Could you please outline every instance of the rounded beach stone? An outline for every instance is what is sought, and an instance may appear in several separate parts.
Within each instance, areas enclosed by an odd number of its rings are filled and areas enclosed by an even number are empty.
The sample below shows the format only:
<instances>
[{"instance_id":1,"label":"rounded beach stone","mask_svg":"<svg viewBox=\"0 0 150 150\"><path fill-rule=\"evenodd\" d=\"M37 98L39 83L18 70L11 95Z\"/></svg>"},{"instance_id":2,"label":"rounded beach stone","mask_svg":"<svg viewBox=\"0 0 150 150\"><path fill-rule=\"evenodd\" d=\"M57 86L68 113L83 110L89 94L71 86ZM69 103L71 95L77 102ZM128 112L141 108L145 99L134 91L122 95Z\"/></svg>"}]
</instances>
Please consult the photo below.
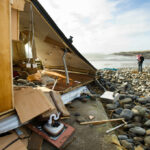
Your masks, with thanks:
<instances>
[{"instance_id":1,"label":"rounded beach stone","mask_svg":"<svg viewBox=\"0 0 150 150\"><path fill-rule=\"evenodd\" d=\"M121 145L125 147L127 149L132 150L133 148L133 144L125 140L121 140Z\"/></svg>"},{"instance_id":2,"label":"rounded beach stone","mask_svg":"<svg viewBox=\"0 0 150 150\"><path fill-rule=\"evenodd\" d=\"M137 135L141 135L142 136L146 134L146 132L144 128L138 127L133 127L135 128L130 128L129 131Z\"/></svg>"},{"instance_id":3,"label":"rounded beach stone","mask_svg":"<svg viewBox=\"0 0 150 150\"><path fill-rule=\"evenodd\" d=\"M150 146L150 136L146 136L144 139L144 141L146 146Z\"/></svg>"},{"instance_id":4,"label":"rounded beach stone","mask_svg":"<svg viewBox=\"0 0 150 150\"><path fill-rule=\"evenodd\" d=\"M125 120L130 120L133 116L133 114L131 110L129 109L124 109L121 113L120 115L121 117L127 119Z\"/></svg>"},{"instance_id":5,"label":"rounded beach stone","mask_svg":"<svg viewBox=\"0 0 150 150\"><path fill-rule=\"evenodd\" d=\"M128 136L126 135L118 135L118 139L120 140L124 140L128 139Z\"/></svg>"},{"instance_id":6,"label":"rounded beach stone","mask_svg":"<svg viewBox=\"0 0 150 150\"><path fill-rule=\"evenodd\" d=\"M112 110L117 108L117 105L115 104L107 104L106 107L108 110Z\"/></svg>"},{"instance_id":7,"label":"rounded beach stone","mask_svg":"<svg viewBox=\"0 0 150 150\"><path fill-rule=\"evenodd\" d=\"M130 98L127 98L123 99L119 102L122 104L128 104L132 102L132 99Z\"/></svg>"},{"instance_id":8,"label":"rounded beach stone","mask_svg":"<svg viewBox=\"0 0 150 150\"><path fill-rule=\"evenodd\" d=\"M147 120L144 124L144 126L149 127L150 127L150 120Z\"/></svg>"}]
</instances>

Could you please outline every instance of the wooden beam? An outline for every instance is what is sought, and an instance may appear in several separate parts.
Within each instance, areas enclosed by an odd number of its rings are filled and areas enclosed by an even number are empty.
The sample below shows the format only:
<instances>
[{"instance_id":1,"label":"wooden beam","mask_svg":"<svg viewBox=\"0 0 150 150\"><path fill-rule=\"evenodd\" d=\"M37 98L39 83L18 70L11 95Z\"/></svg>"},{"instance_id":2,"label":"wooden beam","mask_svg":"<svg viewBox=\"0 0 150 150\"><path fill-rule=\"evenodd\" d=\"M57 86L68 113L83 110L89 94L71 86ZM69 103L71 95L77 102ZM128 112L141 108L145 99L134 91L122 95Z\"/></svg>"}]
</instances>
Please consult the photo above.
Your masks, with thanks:
<instances>
[{"instance_id":1,"label":"wooden beam","mask_svg":"<svg viewBox=\"0 0 150 150\"><path fill-rule=\"evenodd\" d=\"M49 43L50 44L55 45L61 48L65 48L64 44L61 43L47 36L44 41L45 42Z\"/></svg>"}]
</instances>

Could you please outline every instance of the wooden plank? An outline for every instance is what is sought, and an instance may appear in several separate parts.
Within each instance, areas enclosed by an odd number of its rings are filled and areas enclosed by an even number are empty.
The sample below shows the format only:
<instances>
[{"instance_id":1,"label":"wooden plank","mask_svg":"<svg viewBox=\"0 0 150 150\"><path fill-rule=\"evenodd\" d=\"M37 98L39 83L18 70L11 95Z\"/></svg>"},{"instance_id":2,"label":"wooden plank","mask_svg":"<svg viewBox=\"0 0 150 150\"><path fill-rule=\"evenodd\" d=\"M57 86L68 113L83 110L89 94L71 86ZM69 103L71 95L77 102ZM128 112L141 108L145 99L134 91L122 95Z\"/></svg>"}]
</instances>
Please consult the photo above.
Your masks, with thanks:
<instances>
[{"instance_id":1,"label":"wooden plank","mask_svg":"<svg viewBox=\"0 0 150 150\"><path fill-rule=\"evenodd\" d=\"M20 119L21 123L24 123L45 112L49 110L53 111L54 107L53 106L43 93L42 91L31 88L23 88L19 90L15 90L14 96L15 108L17 112Z\"/></svg>"},{"instance_id":2,"label":"wooden plank","mask_svg":"<svg viewBox=\"0 0 150 150\"><path fill-rule=\"evenodd\" d=\"M10 1L8 0L0 0L0 32L1 36L0 45L0 73L0 94L0 113L4 113L6 111L10 111L8 110L13 109L12 94L12 60L11 62L12 57L10 45Z\"/></svg>"},{"instance_id":3,"label":"wooden plank","mask_svg":"<svg viewBox=\"0 0 150 150\"><path fill-rule=\"evenodd\" d=\"M41 150L42 148L43 138L37 134L33 132L29 141L28 150Z\"/></svg>"},{"instance_id":4,"label":"wooden plank","mask_svg":"<svg viewBox=\"0 0 150 150\"><path fill-rule=\"evenodd\" d=\"M59 92L54 91L50 91L50 94L55 105L58 111L62 113L63 116L70 116L70 114L67 109L63 103L62 99L61 98L61 94L60 96Z\"/></svg>"},{"instance_id":5,"label":"wooden plank","mask_svg":"<svg viewBox=\"0 0 150 150\"><path fill-rule=\"evenodd\" d=\"M91 124L96 125L103 124L109 122L122 121L124 122L124 118L117 118L119 119L114 119L106 120L96 121L82 122L79 124L84 125Z\"/></svg>"},{"instance_id":6,"label":"wooden plank","mask_svg":"<svg viewBox=\"0 0 150 150\"><path fill-rule=\"evenodd\" d=\"M16 9L20 11L24 11L24 9L25 1L23 0L13 0L12 7L14 9Z\"/></svg>"}]
</instances>

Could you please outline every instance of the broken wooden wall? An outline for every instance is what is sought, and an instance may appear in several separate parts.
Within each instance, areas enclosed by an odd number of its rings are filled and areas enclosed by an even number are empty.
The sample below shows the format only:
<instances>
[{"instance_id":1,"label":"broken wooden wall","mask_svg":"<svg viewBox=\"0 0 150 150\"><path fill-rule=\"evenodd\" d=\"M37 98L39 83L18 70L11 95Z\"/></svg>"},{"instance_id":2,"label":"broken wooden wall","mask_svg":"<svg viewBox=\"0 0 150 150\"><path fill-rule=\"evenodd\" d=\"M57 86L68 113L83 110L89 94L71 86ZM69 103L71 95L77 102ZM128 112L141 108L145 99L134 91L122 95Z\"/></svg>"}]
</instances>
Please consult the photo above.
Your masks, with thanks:
<instances>
[{"instance_id":1,"label":"broken wooden wall","mask_svg":"<svg viewBox=\"0 0 150 150\"><path fill-rule=\"evenodd\" d=\"M10 0L0 0L0 32L1 36L0 45L0 113L7 111L13 108L12 93L12 61L11 54L10 34L10 16L11 18L10 9Z\"/></svg>"},{"instance_id":2,"label":"broken wooden wall","mask_svg":"<svg viewBox=\"0 0 150 150\"><path fill-rule=\"evenodd\" d=\"M37 57L39 57L43 63L45 67L50 68L64 69L63 58L64 51L61 49L66 47L65 43L63 42L61 38L54 30L46 21L34 6L33 5L34 13L34 19L33 17L34 24L35 38L35 42L37 53ZM74 71L85 72L95 73L95 69L94 69L86 62L81 58L80 58L72 49L70 54L69 52L66 56L66 61L68 68L68 70ZM31 20L31 10L30 3L26 2L25 7L23 12L20 12L20 29L21 31L30 30Z\"/></svg>"}]
</instances>

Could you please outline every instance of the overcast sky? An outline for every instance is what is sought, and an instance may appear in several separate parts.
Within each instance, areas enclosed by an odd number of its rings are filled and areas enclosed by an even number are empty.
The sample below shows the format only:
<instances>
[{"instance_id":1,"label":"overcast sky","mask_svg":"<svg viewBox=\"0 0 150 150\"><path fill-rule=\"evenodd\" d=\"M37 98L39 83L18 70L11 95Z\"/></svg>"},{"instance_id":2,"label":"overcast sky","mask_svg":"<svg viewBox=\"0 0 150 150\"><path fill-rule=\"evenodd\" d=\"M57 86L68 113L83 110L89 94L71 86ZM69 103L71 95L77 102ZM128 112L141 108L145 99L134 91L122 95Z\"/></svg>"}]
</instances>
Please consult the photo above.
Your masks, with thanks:
<instances>
[{"instance_id":1,"label":"overcast sky","mask_svg":"<svg viewBox=\"0 0 150 150\"><path fill-rule=\"evenodd\" d=\"M54 21L68 38L71 34L74 38L73 41L73 45L82 53L110 53L122 51L141 50L145 50L150 49L150 0L39 0L39 1L47 11Z\"/></svg>"}]
</instances>

